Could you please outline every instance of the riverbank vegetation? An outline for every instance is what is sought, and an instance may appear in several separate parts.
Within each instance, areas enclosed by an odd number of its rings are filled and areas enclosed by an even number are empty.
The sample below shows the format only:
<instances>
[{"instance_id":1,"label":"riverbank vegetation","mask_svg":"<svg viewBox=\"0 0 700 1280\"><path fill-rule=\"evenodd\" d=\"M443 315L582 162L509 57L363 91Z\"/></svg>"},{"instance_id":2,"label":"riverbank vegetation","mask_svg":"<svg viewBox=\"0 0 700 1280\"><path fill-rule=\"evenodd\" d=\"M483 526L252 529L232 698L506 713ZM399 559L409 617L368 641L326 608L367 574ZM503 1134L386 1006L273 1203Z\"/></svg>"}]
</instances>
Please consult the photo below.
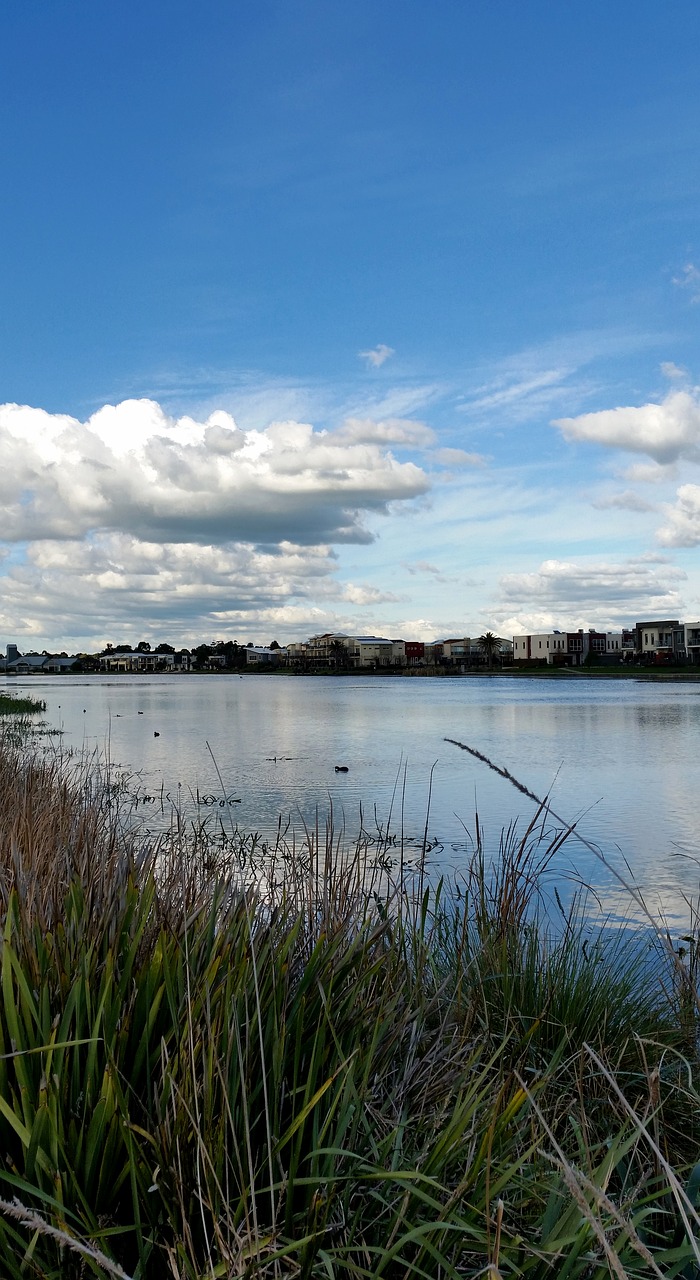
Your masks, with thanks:
<instances>
[{"instance_id":1,"label":"riverbank vegetation","mask_svg":"<svg viewBox=\"0 0 700 1280\"><path fill-rule=\"evenodd\" d=\"M539 895L542 878L565 836L550 832L544 810L524 833L506 832L492 864L477 828L472 865L459 886L426 888L420 870L391 885L377 846L349 845L329 828L306 832L301 846L264 847L222 826L188 828L175 814L169 834L151 843L121 827L117 791L93 772L67 777L58 762L0 745L0 1273L10 1278L108 1276L194 1280L219 1277L432 1278L698 1276L700 1104L697 1087L697 933L691 929L681 957L665 941L592 930L575 911L561 916L552 932Z\"/></svg>"},{"instance_id":2,"label":"riverbank vegetation","mask_svg":"<svg viewBox=\"0 0 700 1280\"><path fill-rule=\"evenodd\" d=\"M12 693L1 692L0 697L0 716L24 716L37 714L46 711L46 703L42 700L29 695L16 695Z\"/></svg>"}]
</instances>

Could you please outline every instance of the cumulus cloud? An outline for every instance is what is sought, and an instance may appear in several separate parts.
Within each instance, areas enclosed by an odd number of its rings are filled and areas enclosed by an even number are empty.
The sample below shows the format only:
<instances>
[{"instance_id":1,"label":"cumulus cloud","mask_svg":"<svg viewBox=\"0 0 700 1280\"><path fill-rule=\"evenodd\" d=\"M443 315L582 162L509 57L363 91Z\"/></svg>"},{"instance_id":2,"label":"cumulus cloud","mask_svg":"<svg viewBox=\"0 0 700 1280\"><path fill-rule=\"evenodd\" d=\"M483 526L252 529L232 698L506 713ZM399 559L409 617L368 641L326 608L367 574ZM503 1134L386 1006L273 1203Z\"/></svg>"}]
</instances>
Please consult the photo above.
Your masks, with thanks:
<instances>
[{"instance_id":1,"label":"cumulus cloud","mask_svg":"<svg viewBox=\"0 0 700 1280\"><path fill-rule=\"evenodd\" d=\"M294 421L272 423L264 430L241 431L231 416L219 410L202 423L188 417L173 420L154 401L140 400L104 407L85 422L19 405L0 406L0 498L4 506L2 535L7 542L39 538L79 538L95 530L128 531L144 539L190 542L244 541L272 545L284 540L311 545L326 542L362 542L370 539L362 523L365 512L386 512L388 503L424 493L429 485L425 474L411 462L399 462L383 446L383 437L356 440Z\"/></svg>"},{"instance_id":2,"label":"cumulus cloud","mask_svg":"<svg viewBox=\"0 0 700 1280\"><path fill-rule=\"evenodd\" d=\"M370 542L365 520L425 493L429 486L427 475L414 463L397 461L389 446L424 447L434 439L427 426L406 420L352 421L334 433L292 420L243 431L228 413L216 410L201 422L192 417L171 418L155 402L143 399L104 407L85 421L24 406L0 406L0 498L3 508L0 555L6 559L0 596L0 629L25 644L30 637L111 639L119 626L145 634L167 634L181 642L198 635L238 634L256 624L304 631L318 623L314 611L334 600L368 605L391 599L367 585L340 586L333 544Z\"/></svg>"},{"instance_id":3,"label":"cumulus cloud","mask_svg":"<svg viewBox=\"0 0 700 1280\"><path fill-rule=\"evenodd\" d=\"M24 558L12 564L3 577L0 598L0 631L26 642L33 637L84 637L100 644L122 630L173 637L184 644L190 637L215 634L225 622L234 631L250 622L278 619L282 610L288 614L301 607L307 615L318 598L339 596L334 577L336 562L333 551L326 547L308 548L285 543L268 552L249 545L209 546L197 544L145 542L124 533L111 533L80 541L39 541L30 546Z\"/></svg>"},{"instance_id":4,"label":"cumulus cloud","mask_svg":"<svg viewBox=\"0 0 700 1280\"><path fill-rule=\"evenodd\" d=\"M543 562L536 572L505 575L500 581L500 615L510 623L517 618L521 630L549 627L572 627L597 625L608 628L628 621L631 616L678 614L681 607L678 584L686 579L685 573L659 557L613 562L571 562L552 559Z\"/></svg>"},{"instance_id":5,"label":"cumulus cloud","mask_svg":"<svg viewBox=\"0 0 700 1280\"><path fill-rule=\"evenodd\" d=\"M567 440L592 442L608 447L648 455L660 464L668 464L683 458L695 462L700 461L700 405L697 389L673 391L660 403L621 407L555 420L554 425L560 429Z\"/></svg>"},{"instance_id":6,"label":"cumulus cloud","mask_svg":"<svg viewBox=\"0 0 700 1280\"><path fill-rule=\"evenodd\" d=\"M376 368L380 367L395 354L395 350L386 344L380 343L375 348L358 352L359 357L366 360L369 366Z\"/></svg>"},{"instance_id":7,"label":"cumulus cloud","mask_svg":"<svg viewBox=\"0 0 700 1280\"><path fill-rule=\"evenodd\" d=\"M679 487L675 504L667 508L667 523L659 529L657 534L660 544L671 547L692 547L700 544L700 485L688 483Z\"/></svg>"}]
</instances>

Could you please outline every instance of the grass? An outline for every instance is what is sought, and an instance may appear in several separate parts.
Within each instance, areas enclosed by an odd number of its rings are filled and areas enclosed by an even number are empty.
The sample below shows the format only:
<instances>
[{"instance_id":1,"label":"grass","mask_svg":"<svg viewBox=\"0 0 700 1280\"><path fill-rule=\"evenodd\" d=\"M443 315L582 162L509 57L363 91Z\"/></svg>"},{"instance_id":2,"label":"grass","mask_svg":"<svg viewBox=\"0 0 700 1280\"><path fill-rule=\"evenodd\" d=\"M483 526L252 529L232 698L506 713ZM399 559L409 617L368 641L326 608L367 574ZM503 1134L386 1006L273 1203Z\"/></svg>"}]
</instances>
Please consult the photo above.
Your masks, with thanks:
<instances>
[{"instance_id":1,"label":"grass","mask_svg":"<svg viewBox=\"0 0 700 1280\"><path fill-rule=\"evenodd\" d=\"M297 849L281 838L262 858L256 842L214 824L187 828L175 817L167 838L147 844L122 829L113 796L91 773L67 779L57 762L0 745L0 1273L8 1278L116 1275L193 1280L221 1277L430 1278L699 1276L696 930L689 931L685 958L668 951L660 935L654 953L591 927L573 910L553 934L539 898L542 878L563 837L549 834L544 810L523 834L508 830L492 866L479 831L469 872L458 888L388 880L380 851L360 841L352 848L329 827L308 831Z\"/></svg>"},{"instance_id":2,"label":"grass","mask_svg":"<svg viewBox=\"0 0 700 1280\"><path fill-rule=\"evenodd\" d=\"M32 715L46 710L45 702L30 695L22 696L11 693L0 693L0 717L9 715L20 716Z\"/></svg>"}]
</instances>

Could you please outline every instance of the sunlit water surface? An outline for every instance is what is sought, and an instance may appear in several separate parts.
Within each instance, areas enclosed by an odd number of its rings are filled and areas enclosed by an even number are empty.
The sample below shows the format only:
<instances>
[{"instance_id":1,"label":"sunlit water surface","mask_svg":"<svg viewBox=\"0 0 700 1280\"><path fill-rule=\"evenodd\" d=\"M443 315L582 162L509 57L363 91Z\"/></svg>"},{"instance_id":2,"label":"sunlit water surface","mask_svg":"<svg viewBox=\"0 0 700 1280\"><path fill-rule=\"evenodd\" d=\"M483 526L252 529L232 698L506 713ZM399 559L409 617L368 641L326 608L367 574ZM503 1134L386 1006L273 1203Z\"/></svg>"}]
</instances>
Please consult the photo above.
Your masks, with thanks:
<instances>
[{"instance_id":1,"label":"sunlit water surface","mask_svg":"<svg viewBox=\"0 0 700 1280\"><path fill-rule=\"evenodd\" d=\"M539 797L549 793L553 813L576 828L587 844L573 835L557 858L562 892L568 897L576 877L595 887L603 909L624 918L636 913L612 872L588 846L597 845L609 863L640 886L652 907L677 924L686 917L684 900L698 891L700 684L492 677L457 679L248 676L216 676L38 677L6 685L45 698L47 723L63 732L58 740L64 749L97 750L128 776L130 790L148 799L155 823L161 799L192 817L219 810L243 829L272 833L280 818L301 832L304 823L324 822L332 805L334 824L354 836L361 827L390 826L411 848L422 845L427 820L430 871L460 875L472 851L476 812L489 844L496 847L502 829L515 820L523 831L537 806L506 780L444 739L455 738L502 766Z\"/></svg>"}]
</instances>

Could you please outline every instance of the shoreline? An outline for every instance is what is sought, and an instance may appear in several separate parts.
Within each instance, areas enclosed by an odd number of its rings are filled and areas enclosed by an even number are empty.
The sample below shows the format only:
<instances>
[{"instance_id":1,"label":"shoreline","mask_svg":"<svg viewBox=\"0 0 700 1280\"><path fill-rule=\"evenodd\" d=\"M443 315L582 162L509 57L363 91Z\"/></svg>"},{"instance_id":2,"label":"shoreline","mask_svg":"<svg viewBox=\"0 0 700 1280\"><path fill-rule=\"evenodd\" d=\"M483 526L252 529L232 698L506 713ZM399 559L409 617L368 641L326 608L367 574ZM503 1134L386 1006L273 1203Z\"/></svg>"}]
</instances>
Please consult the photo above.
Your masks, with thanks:
<instances>
[{"instance_id":1,"label":"shoreline","mask_svg":"<svg viewBox=\"0 0 700 1280\"><path fill-rule=\"evenodd\" d=\"M639 667L625 670L608 670L604 668L544 668L520 669L509 668L490 671L478 670L459 671L435 668L383 668L376 670L366 668L343 671L319 670L302 671L277 668L186 671L151 671L105 672L91 671L54 673L38 671L19 674L0 672L9 681L41 680L49 677L67 681L102 675L112 680L149 678L174 675L185 678L192 676L223 677L266 676L332 678L332 679L389 677L393 679L446 679L453 680L476 679L533 679L560 680L564 679L613 680L665 683L700 683L700 670L671 669L667 670Z\"/></svg>"}]
</instances>

